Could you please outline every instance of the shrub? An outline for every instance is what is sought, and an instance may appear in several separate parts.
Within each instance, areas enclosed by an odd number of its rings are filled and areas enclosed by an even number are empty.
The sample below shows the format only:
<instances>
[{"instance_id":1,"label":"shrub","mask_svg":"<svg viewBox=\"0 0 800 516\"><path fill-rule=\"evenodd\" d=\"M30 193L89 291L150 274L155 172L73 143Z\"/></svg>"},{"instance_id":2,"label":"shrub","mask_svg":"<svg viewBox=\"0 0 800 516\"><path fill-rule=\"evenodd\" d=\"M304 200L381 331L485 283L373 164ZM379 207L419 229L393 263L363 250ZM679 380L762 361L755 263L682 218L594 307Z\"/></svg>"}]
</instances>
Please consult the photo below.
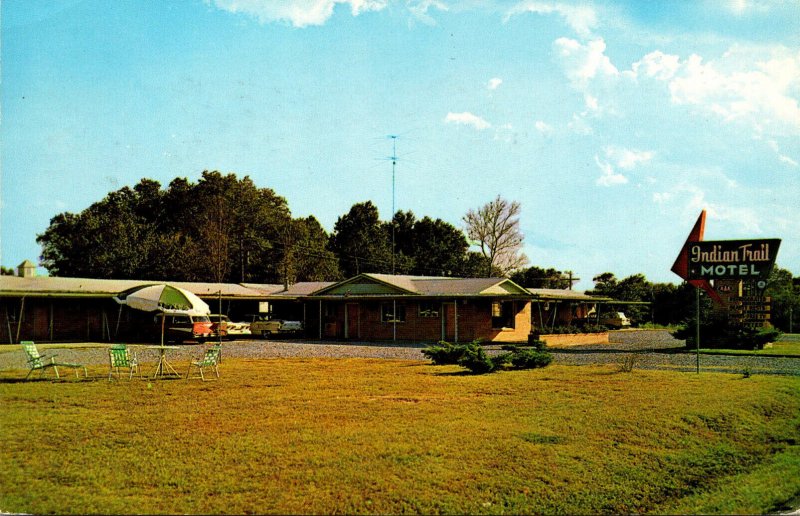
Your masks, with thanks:
<instances>
[{"instance_id":1,"label":"shrub","mask_svg":"<svg viewBox=\"0 0 800 516\"><path fill-rule=\"evenodd\" d=\"M579 323L576 325L556 326L544 332L551 334L566 334L589 333L601 333L609 331L606 326L588 323Z\"/></svg>"},{"instance_id":2,"label":"shrub","mask_svg":"<svg viewBox=\"0 0 800 516\"><path fill-rule=\"evenodd\" d=\"M527 350L519 350L513 353L510 358L510 362L515 368L522 369L529 369L546 367L548 365L552 362L553 358L552 354L542 351L534 349L529 349Z\"/></svg>"},{"instance_id":3,"label":"shrub","mask_svg":"<svg viewBox=\"0 0 800 516\"><path fill-rule=\"evenodd\" d=\"M502 349L507 352L489 356L478 340L467 344L454 344L442 341L436 345L430 346L422 351L425 356L431 359L434 365L442 365L457 364L467 369L474 374L483 374L493 372L503 368L510 363L514 368L525 369L545 367L551 363L553 358L551 354L543 351L544 343L536 340L533 348L524 348L511 344L503 345Z\"/></svg>"},{"instance_id":4,"label":"shrub","mask_svg":"<svg viewBox=\"0 0 800 516\"><path fill-rule=\"evenodd\" d=\"M463 357L466 349L466 345L449 343L445 341L441 341L436 345L431 346L421 351L427 358L431 359L434 365L451 365L458 364L460 359Z\"/></svg>"},{"instance_id":5,"label":"shrub","mask_svg":"<svg viewBox=\"0 0 800 516\"><path fill-rule=\"evenodd\" d=\"M700 330L700 343L702 347L715 348L740 349L745 350L762 349L765 344L776 340L782 333L773 327L754 329L729 324L726 318L718 316L701 321ZM696 327L694 319L689 319L671 334L677 339L686 340L686 346L690 348L695 346Z\"/></svg>"},{"instance_id":6,"label":"shrub","mask_svg":"<svg viewBox=\"0 0 800 516\"><path fill-rule=\"evenodd\" d=\"M621 372L626 372L628 373L633 371L635 364L637 360L637 355L632 353L633 354L626 355L622 362L619 366L618 370Z\"/></svg>"},{"instance_id":7,"label":"shrub","mask_svg":"<svg viewBox=\"0 0 800 516\"><path fill-rule=\"evenodd\" d=\"M500 364L496 364L486 353L482 346L474 342L465 347L464 354L458 362L459 365L468 369L474 374L483 374L495 371Z\"/></svg>"}]
</instances>

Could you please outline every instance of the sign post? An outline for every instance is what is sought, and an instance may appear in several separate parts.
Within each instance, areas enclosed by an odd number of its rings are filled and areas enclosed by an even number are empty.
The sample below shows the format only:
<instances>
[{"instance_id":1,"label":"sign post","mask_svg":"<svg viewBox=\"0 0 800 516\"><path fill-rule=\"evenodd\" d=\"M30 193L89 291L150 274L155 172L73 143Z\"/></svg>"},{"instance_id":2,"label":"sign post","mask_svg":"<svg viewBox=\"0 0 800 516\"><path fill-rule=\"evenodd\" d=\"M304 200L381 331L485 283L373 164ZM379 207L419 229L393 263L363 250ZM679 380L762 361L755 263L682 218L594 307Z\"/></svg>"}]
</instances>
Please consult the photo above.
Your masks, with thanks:
<instances>
[{"instance_id":1,"label":"sign post","mask_svg":"<svg viewBox=\"0 0 800 516\"><path fill-rule=\"evenodd\" d=\"M700 373L700 311L700 301L701 297L699 288L696 288L696 318L695 333L696 355L696 373Z\"/></svg>"}]
</instances>

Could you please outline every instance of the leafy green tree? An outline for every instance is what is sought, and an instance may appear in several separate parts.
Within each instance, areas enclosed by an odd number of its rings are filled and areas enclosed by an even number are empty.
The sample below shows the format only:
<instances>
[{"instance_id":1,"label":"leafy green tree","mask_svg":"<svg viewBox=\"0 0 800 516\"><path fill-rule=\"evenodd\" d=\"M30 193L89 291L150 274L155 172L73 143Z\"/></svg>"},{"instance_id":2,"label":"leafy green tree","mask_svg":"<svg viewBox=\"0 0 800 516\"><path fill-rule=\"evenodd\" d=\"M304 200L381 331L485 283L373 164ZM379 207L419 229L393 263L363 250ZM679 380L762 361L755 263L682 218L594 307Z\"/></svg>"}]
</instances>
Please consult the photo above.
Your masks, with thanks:
<instances>
[{"instance_id":1,"label":"leafy green tree","mask_svg":"<svg viewBox=\"0 0 800 516\"><path fill-rule=\"evenodd\" d=\"M426 216L420 220L416 221L413 228L413 246L414 270L419 274L433 276L457 276L462 273L469 245L463 232L454 226L440 219L433 219Z\"/></svg>"},{"instance_id":2,"label":"leafy green tree","mask_svg":"<svg viewBox=\"0 0 800 516\"><path fill-rule=\"evenodd\" d=\"M385 227L380 223L378 210L370 200L352 206L348 213L339 217L335 225L329 243L329 249L338 256L340 269L345 277L349 277L366 272L387 273L391 272L391 244L387 239Z\"/></svg>"},{"instance_id":3,"label":"leafy green tree","mask_svg":"<svg viewBox=\"0 0 800 516\"><path fill-rule=\"evenodd\" d=\"M775 266L769 277L765 295L769 297L771 302L770 311L770 322L776 327L785 332L791 331L796 332L800 331L800 286L790 271ZM790 316L792 319L790 325Z\"/></svg>"},{"instance_id":4,"label":"leafy green tree","mask_svg":"<svg viewBox=\"0 0 800 516\"><path fill-rule=\"evenodd\" d=\"M257 188L247 176L240 180L233 174L205 171L197 185L182 178L174 179L164 191L158 182L145 178L132 188L125 187L111 193L79 214L63 213L54 217L45 232L36 238L42 246L42 262L52 276L62 276L200 281L242 281L275 282L280 276L281 250L275 244L280 231L291 219L286 201L271 190Z\"/></svg>"},{"instance_id":5,"label":"leafy green tree","mask_svg":"<svg viewBox=\"0 0 800 516\"><path fill-rule=\"evenodd\" d=\"M459 275L460 277L475 278L486 277L487 271L491 271L491 265L488 259L481 252L468 251L464 257L461 266L461 271Z\"/></svg>"},{"instance_id":6,"label":"leafy green tree","mask_svg":"<svg viewBox=\"0 0 800 516\"><path fill-rule=\"evenodd\" d=\"M553 268L546 269L535 266L532 266L513 273L510 279L519 285L528 288L569 289L571 285L569 278L562 272Z\"/></svg>"},{"instance_id":7,"label":"leafy green tree","mask_svg":"<svg viewBox=\"0 0 800 516\"><path fill-rule=\"evenodd\" d=\"M653 293L651 310L652 320L655 324L666 325L672 325L679 324L695 315L696 309L695 293L696 288L687 282L683 282L678 285L667 283L658 283L653 285Z\"/></svg>"},{"instance_id":8,"label":"leafy green tree","mask_svg":"<svg viewBox=\"0 0 800 516\"><path fill-rule=\"evenodd\" d=\"M391 255L389 267L385 269L385 273L410 274L414 271L415 265L414 251L415 241L415 231L416 217L412 211L397 211L394 215L391 221L384 223L383 226L386 233L386 239Z\"/></svg>"},{"instance_id":9,"label":"leafy green tree","mask_svg":"<svg viewBox=\"0 0 800 516\"><path fill-rule=\"evenodd\" d=\"M592 278L596 287L588 293L612 298L619 301L642 302L652 303L654 299L654 289L653 284L647 281L643 274L635 274L618 281L614 274L610 272L606 272ZM625 304L623 309L628 316L639 323L652 321L650 305Z\"/></svg>"},{"instance_id":10,"label":"leafy green tree","mask_svg":"<svg viewBox=\"0 0 800 516\"><path fill-rule=\"evenodd\" d=\"M338 269L338 260L335 254L326 248L329 237L317 220L312 216L305 218L294 219L284 229L281 235L283 250L282 266L283 270L283 280L286 285L300 281L328 281L340 279L341 275Z\"/></svg>"}]
</instances>

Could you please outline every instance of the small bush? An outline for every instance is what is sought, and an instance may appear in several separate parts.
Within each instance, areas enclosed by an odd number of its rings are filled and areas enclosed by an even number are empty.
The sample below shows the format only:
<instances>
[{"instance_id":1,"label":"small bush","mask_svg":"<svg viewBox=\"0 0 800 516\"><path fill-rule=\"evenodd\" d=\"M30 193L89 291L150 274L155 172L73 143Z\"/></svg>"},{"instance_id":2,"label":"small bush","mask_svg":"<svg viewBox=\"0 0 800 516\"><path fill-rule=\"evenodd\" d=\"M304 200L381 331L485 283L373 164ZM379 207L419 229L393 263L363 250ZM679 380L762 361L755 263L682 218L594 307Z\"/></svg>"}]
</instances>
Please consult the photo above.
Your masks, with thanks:
<instances>
[{"instance_id":1,"label":"small bush","mask_svg":"<svg viewBox=\"0 0 800 516\"><path fill-rule=\"evenodd\" d=\"M711 317L700 324L700 345L707 348L751 350L756 349L763 349L764 345L778 339L782 333L774 327L768 327L753 329L731 324L724 317ZM690 319L671 333L676 339L685 340L688 348L695 348L696 322Z\"/></svg>"},{"instance_id":2,"label":"small bush","mask_svg":"<svg viewBox=\"0 0 800 516\"><path fill-rule=\"evenodd\" d=\"M636 354L627 354L619 366L619 371L628 373L632 371L636 362L638 358Z\"/></svg>"},{"instance_id":3,"label":"small bush","mask_svg":"<svg viewBox=\"0 0 800 516\"><path fill-rule=\"evenodd\" d=\"M442 341L436 345L430 346L422 351L425 356L431 359L434 365L444 365L457 364L467 369L474 374L485 374L499 370L510 364L517 369L528 369L545 367L552 362L553 356L549 353L543 351L544 343L536 340L533 348L524 348L511 344L503 345L502 349L507 352L489 356L478 340L467 344L454 344Z\"/></svg>"},{"instance_id":4,"label":"small bush","mask_svg":"<svg viewBox=\"0 0 800 516\"><path fill-rule=\"evenodd\" d=\"M432 361L434 365L453 365L458 364L460 360L464 355L467 346L460 344L455 344L444 341L440 341L437 345L430 346L422 351L423 354Z\"/></svg>"},{"instance_id":5,"label":"small bush","mask_svg":"<svg viewBox=\"0 0 800 516\"><path fill-rule=\"evenodd\" d=\"M527 350L519 350L512 354L510 361L513 367L520 369L529 369L546 367L548 365L552 362L553 358L552 354L534 349L529 349Z\"/></svg>"},{"instance_id":6,"label":"small bush","mask_svg":"<svg viewBox=\"0 0 800 516\"><path fill-rule=\"evenodd\" d=\"M459 365L468 369L474 374L483 374L495 371L498 365L488 356L483 347L476 343L472 343L465 347L464 354L458 362Z\"/></svg>"},{"instance_id":7,"label":"small bush","mask_svg":"<svg viewBox=\"0 0 800 516\"><path fill-rule=\"evenodd\" d=\"M552 334L567 334L590 333L603 333L608 331L607 326L588 323L578 323L580 324L573 325L555 326L545 331L545 333Z\"/></svg>"}]
</instances>

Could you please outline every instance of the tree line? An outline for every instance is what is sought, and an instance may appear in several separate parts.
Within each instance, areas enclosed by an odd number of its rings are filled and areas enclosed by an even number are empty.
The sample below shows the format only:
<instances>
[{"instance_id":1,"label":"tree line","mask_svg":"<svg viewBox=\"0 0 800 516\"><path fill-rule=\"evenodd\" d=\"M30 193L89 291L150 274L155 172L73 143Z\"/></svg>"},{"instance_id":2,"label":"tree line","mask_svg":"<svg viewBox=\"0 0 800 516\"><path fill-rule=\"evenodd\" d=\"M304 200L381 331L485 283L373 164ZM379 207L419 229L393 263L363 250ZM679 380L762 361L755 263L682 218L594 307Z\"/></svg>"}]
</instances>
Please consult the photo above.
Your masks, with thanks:
<instances>
[{"instance_id":1,"label":"tree line","mask_svg":"<svg viewBox=\"0 0 800 516\"><path fill-rule=\"evenodd\" d=\"M52 218L49 226L36 240L43 247L40 262L52 276L215 282L292 283L300 281L333 281L365 272L468 277L509 275L521 262L522 235L519 229L519 203L509 203L499 197L483 207L492 211L483 219L473 217L466 228L481 223L480 251L472 251L465 232L442 220L425 216L419 220L412 211L398 211L390 221L381 221L377 207L370 201L355 204L338 219L330 236L314 216L294 218L285 199L271 189L257 187L250 178L206 170L196 183L177 177L165 188L150 178L112 192L80 213L61 213Z\"/></svg>"},{"instance_id":2,"label":"tree line","mask_svg":"<svg viewBox=\"0 0 800 516\"><path fill-rule=\"evenodd\" d=\"M110 193L78 214L66 212L56 215L36 241L43 247L40 262L51 276L240 283L260 283L291 284L300 281L335 281L367 272L460 277L509 277L519 285L530 288L571 288L571 272L528 265L528 259L521 251L524 238L519 226L520 204L498 197L463 216L464 231L447 222L426 216L419 218L411 211L397 211L389 221L381 221L377 207L370 201L356 203L338 219L329 235L314 216L293 218L286 199L269 188L259 188L249 178L207 170L196 183L183 178L173 179L165 189L156 180L144 179L131 188L126 186ZM687 284L651 283L640 273L619 280L609 271L593 277L595 288L589 292L619 300L650 303L625 306L625 311L637 321L666 325L690 319L694 308L694 288ZM790 313L800 320L800 283L789 271L775 267L766 293L772 298L772 321L782 329L788 329Z\"/></svg>"}]
</instances>

